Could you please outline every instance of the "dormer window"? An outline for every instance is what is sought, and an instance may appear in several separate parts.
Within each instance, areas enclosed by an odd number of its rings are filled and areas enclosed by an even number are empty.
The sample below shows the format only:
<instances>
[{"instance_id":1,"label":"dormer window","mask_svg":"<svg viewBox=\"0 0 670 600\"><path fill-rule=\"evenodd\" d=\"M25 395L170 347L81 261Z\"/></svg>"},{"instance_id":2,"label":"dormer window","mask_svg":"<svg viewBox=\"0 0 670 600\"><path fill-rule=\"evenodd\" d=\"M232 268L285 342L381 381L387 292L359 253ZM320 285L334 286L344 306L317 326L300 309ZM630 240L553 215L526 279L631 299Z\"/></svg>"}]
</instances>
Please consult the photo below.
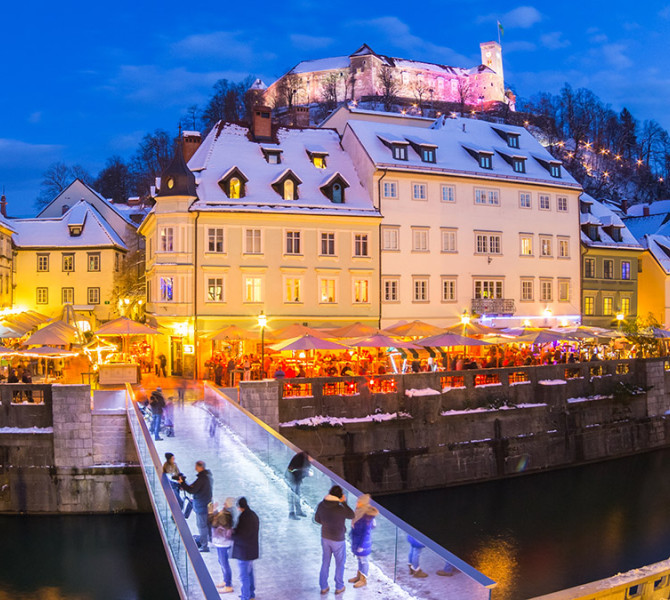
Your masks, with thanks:
<instances>
[{"instance_id":1,"label":"dormer window","mask_svg":"<svg viewBox=\"0 0 670 600\"><path fill-rule=\"evenodd\" d=\"M406 161L408 158L408 148L409 142L403 138L396 137L386 134L378 134L377 136L380 141L391 150L393 159Z\"/></svg>"},{"instance_id":2,"label":"dormer window","mask_svg":"<svg viewBox=\"0 0 670 600\"><path fill-rule=\"evenodd\" d=\"M519 173L525 173L526 171L525 162L525 158L522 158L514 157L512 161L512 164L514 172Z\"/></svg>"},{"instance_id":3,"label":"dormer window","mask_svg":"<svg viewBox=\"0 0 670 600\"><path fill-rule=\"evenodd\" d=\"M402 145L392 145L393 158L397 160L402 160L407 161L407 147Z\"/></svg>"},{"instance_id":4,"label":"dormer window","mask_svg":"<svg viewBox=\"0 0 670 600\"><path fill-rule=\"evenodd\" d=\"M281 161L282 150L278 148L261 147L261 150L268 164L281 164L282 160Z\"/></svg>"},{"instance_id":5,"label":"dormer window","mask_svg":"<svg viewBox=\"0 0 670 600\"><path fill-rule=\"evenodd\" d=\"M599 241L598 229L598 225L587 224L582 227L584 232L591 241Z\"/></svg>"},{"instance_id":6,"label":"dormer window","mask_svg":"<svg viewBox=\"0 0 670 600\"><path fill-rule=\"evenodd\" d=\"M406 138L414 150L419 156L423 162L430 163L436 163L436 154L437 146L433 144L413 136Z\"/></svg>"},{"instance_id":7,"label":"dormer window","mask_svg":"<svg viewBox=\"0 0 670 600\"><path fill-rule=\"evenodd\" d=\"M313 165L317 168L322 169L326 169L326 159L328 154L325 150L317 149L307 149L307 153Z\"/></svg>"},{"instance_id":8,"label":"dormer window","mask_svg":"<svg viewBox=\"0 0 670 600\"><path fill-rule=\"evenodd\" d=\"M550 173L552 177L559 178L561 177L561 168L560 164L552 163L550 166Z\"/></svg>"},{"instance_id":9,"label":"dormer window","mask_svg":"<svg viewBox=\"0 0 670 600\"><path fill-rule=\"evenodd\" d=\"M218 183L223 192L231 199L239 199L245 197L247 178L237 167L232 167L229 171L225 173Z\"/></svg>"},{"instance_id":10,"label":"dormer window","mask_svg":"<svg viewBox=\"0 0 670 600\"><path fill-rule=\"evenodd\" d=\"M83 228L81 225L71 225L70 224L69 229L70 236L75 237L77 237L81 235Z\"/></svg>"},{"instance_id":11,"label":"dormer window","mask_svg":"<svg viewBox=\"0 0 670 600\"><path fill-rule=\"evenodd\" d=\"M591 212L591 204L592 203L581 200L583 201L580 201L580 213L583 214L590 214Z\"/></svg>"},{"instance_id":12,"label":"dormer window","mask_svg":"<svg viewBox=\"0 0 670 600\"><path fill-rule=\"evenodd\" d=\"M333 203L341 204L345 202L345 189L350 186L346 179L340 173L335 173L333 176L329 177L326 181L320 188L323 194Z\"/></svg>"},{"instance_id":13,"label":"dormer window","mask_svg":"<svg viewBox=\"0 0 670 600\"><path fill-rule=\"evenodd\" d=\"M489 150L463 145L463 147L477 162L480 168L487 169L492 169L492 160L493 152Z\"/></svg>"},{"instance_id":14,"label":"dormer window","mask_svg":"<svg viewBox=\"0 0 670 600\"><path fill-rule=\"evenodd\" d=\"M302 182L290 169L287 169L276 179L271 184L274 190L285 200L296 200L299 198L298 187Z\"/></svg>"},{"instance_id":15,"label":"dormer window","mask_svg":"<svg viewBox=\"0 0 670 600\"><path fill-rule=\"evenodd\" d=\"M492 155L487 153L478 153L479 166L484 169L492 169Z\"/></svg>"},{"instance_id":16,"label":"dormer window","mask_svg":"<svg viewBox=\"0 0 670 600\"><path fill-rule=\"evenodd\" d=\"M519 141L519 134L515 134L509 133L507 135L507 143L508 147L513 148L517 148L517 150L520 146Z\"/></svg>"},{"instance_id":17,"label":"dormer window","mask_svg":"<svg viewBox=\"0 0 670 600\"><path fill-rule=\"evenodd\" d=\"M435 148L428 148L424 147L421 152L421 157L423 162L434 163L436 162L435 155Z\"/></svg>"},{"instance_id":18,"label":"dormer window","mask_svg":"<svg viewBox=\"0 0 670 600\"><path fill-rule=\"evenodd\" d=\"M538 162L538 163L546 169L552 177L557 178L561 178L561 168L562 162L558 160L552 159L541 158L537 156L533 156Z\"/></svg>"}]
</instances>

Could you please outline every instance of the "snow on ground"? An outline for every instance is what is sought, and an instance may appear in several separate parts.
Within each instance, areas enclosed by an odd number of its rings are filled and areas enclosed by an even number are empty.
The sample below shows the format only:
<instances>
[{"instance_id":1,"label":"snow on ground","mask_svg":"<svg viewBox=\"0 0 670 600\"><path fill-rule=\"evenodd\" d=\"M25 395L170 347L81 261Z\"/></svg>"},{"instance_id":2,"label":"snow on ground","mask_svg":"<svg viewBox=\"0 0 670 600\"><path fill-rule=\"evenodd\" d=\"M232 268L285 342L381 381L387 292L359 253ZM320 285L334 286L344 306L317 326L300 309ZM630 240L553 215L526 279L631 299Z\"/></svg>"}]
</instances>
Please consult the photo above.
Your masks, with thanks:
<instances>
[{"instance_id":1,"label":"snow on ground","mask_svg":"<svg viewBox=\"0 0 670 600\"><path fill-rule=\"evenodd\" d=\"M2 427L0 430L0 434L53 434L53 427L43 427L45 428L35 427L22 428L16 427Z\"/></svg>"},{"instance_id":2,"label":"snow on ground","mask_svg":"<svg viewBox=\"0 0 670 600\"><path fill-rule=\"evenodd\" d=\"M257 597L296 600L319 597L318 574L320 566L320 527L311 520L315 506L303 506L308 518L297 521L288 519L287 485L253 454L226 428L220 425L210 430L212 419L205 409L188 403L183 407L175 406L175 436L155 443L161 459L165 452L173 452L181 470L186 474L189 482L193 480L195 460L205 460L214 477L214 500L220 503L228 496L246 496L252 509L258 513L261 526L261 557L255 564ZM393 583L393 565L378 561L374 549L368 586L356 590L347 582L344 598L388 600L409 600L415 598L434 600L485 600L489 591L480 587L462 573L450 578L439 577L434 573L443 566L437 556L425 550L421 565L430 576L424 580L409 577L406 561L408 545L402 531L397 538L398 550L397 583ZM373 535L373 547L391 550L387 555L393 555L396 540L394 527L379 524ZM216 555L213 551L202 555L216 583L222 582ZM345 580L356 575L356 560L348 549ZM237 597L239 590L238 561L232 560L234 593L231 598ZM330 593L327 597L333 597L334 562L331 568ZM195 517L193 513L187 522L196 534ZM328 490L317 490L325 495ZM303 492L303 499L309 496Z\"/></svg>"},{"instance_id":3,"label":"snow on ground","mask_svg":"<svg viewBox=\"0 0 670 600\"><path fill-rule=\"evenodd\" d=\"M388 421L398 419L413 418L410 414L402 412L382 413L370 415L363 417L332 417L319 415L312 417L280 423L280 427L316 427L325 425L335 427L339 427L349 423L378 422Z\"/></svg>"},{"instance_id":4,"label":"snow on ground","mask_svg":"<svg viewBox=\"0 0 670 600\"><path fill-rule=\"evenodd\" d=\"M440 391L429 388L423 388L421 389L409 389L405 390L405 395L409 397L418 397L427 396L440 395L441 393Z\"/></svg>"},{"instance_id":5,"label":"snow on ground","mask_svg":"<svg viewBox=\"0 0 670 600\"><path fill-rule=\"evenodd\" d=\"M564 380L554 379L556 380L542 380L538 381L539 385L549 386L566 385L566 381Z\"/></svg>"},{"instance_id":6,"label":"snow on ground","mask_svg":"<svg viewBox=\"0 0 670 600\"><path fill-rule=\"evenodd\" d=\"M613 397L610 395L593 395L595 396L584 397L580 397L568 398L567 401L569 403L578 403L591 401L605 399L609 399Z\"/></svg>"}]
</instances>

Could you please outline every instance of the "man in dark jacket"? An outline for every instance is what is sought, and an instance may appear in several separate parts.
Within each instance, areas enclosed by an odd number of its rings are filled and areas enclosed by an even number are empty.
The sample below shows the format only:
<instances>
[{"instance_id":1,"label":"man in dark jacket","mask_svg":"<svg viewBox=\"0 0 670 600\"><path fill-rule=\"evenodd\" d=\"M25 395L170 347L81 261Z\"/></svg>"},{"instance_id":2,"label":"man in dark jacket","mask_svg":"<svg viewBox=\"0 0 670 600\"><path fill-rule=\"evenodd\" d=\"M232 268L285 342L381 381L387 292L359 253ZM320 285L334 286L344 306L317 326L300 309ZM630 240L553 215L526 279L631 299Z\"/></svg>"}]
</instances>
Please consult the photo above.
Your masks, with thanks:
<instances>
[{"instance_id":1,"label":"man in dark jacket","mask_svg":"<svg viewBox=\"0 0 670 600\"><path fill-rule=\"evenodd\" d=\"M329 590L328 581L331 558L335 556L335 573L336 595L345 592L344 579L344 572L346 556L346 550L345 535L346 531L345 520L354 518L355 512L347 505L346 498L341 487L336 485L331 488L329 493L318 506L314 518L322 527L322 562L319 580L320 584L321 594L327 594Z\"/></svg>"},{"instance_id":2,"label":"man in dark jacket","mask_svg":"<svg viewBox=\"0 0 670 600\"><path fill-rule=\"evenodd\" d=\"M255 585L253 567L253 561L259 558L259 520L257 514L249 508L248 503L245 497L240 497L237 502L240 515L232 534L233 546L232 557L238 560L241 584L241 600L250 600L255 598Z\"/></svg>"},{"instance_id":3,"label":"man in dark jacket","mask_svg":"<svg viewBox=\"0 0 670 600\"><path fill-rule=\"evenodd\" d=\"M198 540L199 550L202 552L209 552L208 544L210 535L208 519L208 506L212 502L213 490L213 477L211 472L206 467L205 462L200 460L196 462L195 469L197 473L196 479L192 484L188 485L183 477L179 479L180 487L193 496L193 509L196 515L196 522L199 533Z\"/></svg>"},{"instance_id":4,"label":"man in dark jacket","mask_svg":"<svg viewBox=\"0 0 670 600\"><path fill-rule=\"evenodd\" d=\"M306 516L301 507L301 485L304 478L310 475L311 469L308 455L304 452L298 452L291 460L287 468L286 475L287 482L290 488L289 495L289 518L297 520L301 517Z\"/></svg>"},{"instance_id":5,"label":"man in dark jacket","mask_svg":"<svg viewBox=\"0 0 670 600\"><path fill-rule=\"evenodd\" d=\"M160 437L160 430L163 413L166 403L165 399L162 393L162 389L158 386L151 394L149 402L152 414L152 419L150 431L154 436L155 441L163 441Z\"/></svg>"}]
</instances>

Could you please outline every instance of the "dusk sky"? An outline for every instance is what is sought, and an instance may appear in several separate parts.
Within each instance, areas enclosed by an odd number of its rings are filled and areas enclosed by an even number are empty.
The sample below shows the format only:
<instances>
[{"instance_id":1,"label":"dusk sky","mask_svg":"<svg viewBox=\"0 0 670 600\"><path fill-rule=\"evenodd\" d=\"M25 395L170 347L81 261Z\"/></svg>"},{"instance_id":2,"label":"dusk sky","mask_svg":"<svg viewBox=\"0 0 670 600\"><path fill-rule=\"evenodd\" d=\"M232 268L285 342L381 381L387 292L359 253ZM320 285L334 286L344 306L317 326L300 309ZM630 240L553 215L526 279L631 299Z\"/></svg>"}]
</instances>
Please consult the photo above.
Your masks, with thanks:
<instances>
[{"instance_id":1,"label":"dusk sky","mask_svg":"<svg viewBox=\"0 0 670 600\"><path fill-rule=\"evenodd\" d=\"M556 92L566 80L575 87L589 87L617 111L626 105L639 120L655 119L670 130L670 83L668 43L670 36L670 5L665 2L589 2L569 0L526 5L503 2L377 2L335 3L306 0L287 0L281 3L257 1L238 3L133 2L57 4L50 2L6 3L3 8L0 114L0 186L5 186L11 214L29 214L45 168L55 160L81 164L95 175L112 153L129 157L144 134L159 127L174 131L187 106L207 100L214 82L223 77L238 80L252 73L269 83L302 59L349 54L364 42L380 53L462 66L479 64L479 42L497 38L496 19L504 24L503 49L506 82L524 97L540 91Z\"/></svg>"}]
</instances>

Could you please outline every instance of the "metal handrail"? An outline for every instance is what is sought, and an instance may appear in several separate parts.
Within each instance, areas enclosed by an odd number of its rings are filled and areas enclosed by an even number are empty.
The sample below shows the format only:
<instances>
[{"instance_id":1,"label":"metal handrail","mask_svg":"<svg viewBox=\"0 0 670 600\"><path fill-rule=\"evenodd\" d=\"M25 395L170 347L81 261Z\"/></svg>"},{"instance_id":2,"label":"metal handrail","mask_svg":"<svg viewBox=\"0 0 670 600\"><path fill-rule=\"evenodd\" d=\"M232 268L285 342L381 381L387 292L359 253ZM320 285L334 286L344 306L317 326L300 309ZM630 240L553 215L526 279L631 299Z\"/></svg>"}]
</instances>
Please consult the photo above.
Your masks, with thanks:
<instances>
[{"instance_id":1,"label":"metal handrail","mask_svg":"<svg viewBox=\"0 0 670 600\"><path fill-rule=\"evenodd\" d=\"M388 520L395 526L413 537L480 585L489 589L495 587L497 583L419 531L373 500L370 503ZM263 429L270 435L285 445L296 453L303 451L302 450L254 415L238 404L227 397L224 392L208 382L204 384L232 407L239 411ZM364 493L346 481L310 456L310 464L348 492L357 497Z\"/></svg>"},{"instance_id":2,"label":"metal handrail","mask_svg":"<svg viewBox=\"0 0 670 600\"><path fill-rule=\"evenodd\" d=\"M220 595L199 550L169 482L167 475L162 472L162 464L151 438L146 422L134 399L134 394L126 383L127 396L130 400L127 407L127 413L134 444L140 458L140 448L132 424L132 419L135 418L150 454L156 473L161 473L160 483L171 514L204 597L207 600L218 600ZM180 596L185 600L189 597L180 578L178 567L173 563L172 551L166 538L167 532L164 532L155 502L151 503L157 520L167 555L172 567L174 577L180 591ZM143 474L148 491L153 496L144 464L140 459Z\"/></svg>"}]
</instances>

